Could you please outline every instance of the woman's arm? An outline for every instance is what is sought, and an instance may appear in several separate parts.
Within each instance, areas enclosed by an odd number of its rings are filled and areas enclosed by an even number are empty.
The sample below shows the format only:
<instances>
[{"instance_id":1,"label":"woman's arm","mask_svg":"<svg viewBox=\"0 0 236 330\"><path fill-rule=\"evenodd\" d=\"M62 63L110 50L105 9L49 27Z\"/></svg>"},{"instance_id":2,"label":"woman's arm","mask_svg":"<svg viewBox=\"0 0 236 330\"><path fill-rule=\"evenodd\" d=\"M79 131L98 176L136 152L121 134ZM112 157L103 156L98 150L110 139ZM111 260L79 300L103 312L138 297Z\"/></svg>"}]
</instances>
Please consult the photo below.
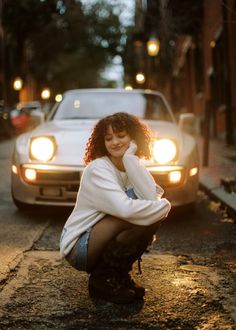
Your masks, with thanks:
<instances>
[{"instance_id":1,"label":"woman's arm","mask_svg":"<svg viewBox=\"0 0 236 330\"><path fill-rule=\"evenodd\" d=\"M123 163L127 173L129 180L133 186L136 194L139 199L143 199L152 200L160 199L164 192L164 190L158 185L156 183L149 171L145 167L140 161L140 160L135 154L137 149L137 145L133 142L131 142L129 147L125 153L123 157Z\"/></svg>"},{"instance_id":2,"label":"woman's arm","mask_svg":"<svg viewBox=\"0 0 236 330\"><path fill-rule=\"evenodd\" d=\"M130 199L122 189L117 181L115 173L113 173L111 169L105 167L95 166L89 174L90 179L86 183L87 197L90 201L91 206L97 210L106 214L110 214L123 219L131 223L139 225L150 225L166 217L170 209L170 204L167 199L155 200L143 200L139 199L135 200Z\"/></svg>"}]
</instances>

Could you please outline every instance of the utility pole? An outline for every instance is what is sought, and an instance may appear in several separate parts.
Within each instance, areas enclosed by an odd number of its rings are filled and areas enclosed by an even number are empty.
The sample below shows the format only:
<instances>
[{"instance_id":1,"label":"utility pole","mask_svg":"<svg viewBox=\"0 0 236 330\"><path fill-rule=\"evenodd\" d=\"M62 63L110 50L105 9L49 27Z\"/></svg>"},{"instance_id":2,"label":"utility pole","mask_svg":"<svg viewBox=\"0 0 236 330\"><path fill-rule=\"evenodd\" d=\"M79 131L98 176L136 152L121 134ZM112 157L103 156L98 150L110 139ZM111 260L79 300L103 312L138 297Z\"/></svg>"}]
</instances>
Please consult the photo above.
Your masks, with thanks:
<instances>
[{"instance_id":1,"label":"utility pole","mask_svg":"<svg viewBox=\"0 0 236 330\"><path fill-rule=\"evenodd\" d=\"M232 102L231 92L230 77L230 64L229 51L228 30L228 21L229 21L227 9L229 5L227 5L227 0L223 1L222 2L222 9L223 31L223 41L224 45L223 49L224 53L224 61L223 65L224 73L225 94L226 116L226 141L227 145L233 145L234 143L233 130L233 123Z\"/></svg>"},{"instance_id":2,"label":"utility pole","mask_svg":"<svg viewBox=\"0 0 236 330\"><path fill-rule=\"evenodd\" d=\"M210 100L207 100L205 104L205 116L204 125L203 144L203 161L202 159L203 166L208 166L209 162L209 143L210 129L212 110L212 105Z\"/></svg>"}]
</instances>

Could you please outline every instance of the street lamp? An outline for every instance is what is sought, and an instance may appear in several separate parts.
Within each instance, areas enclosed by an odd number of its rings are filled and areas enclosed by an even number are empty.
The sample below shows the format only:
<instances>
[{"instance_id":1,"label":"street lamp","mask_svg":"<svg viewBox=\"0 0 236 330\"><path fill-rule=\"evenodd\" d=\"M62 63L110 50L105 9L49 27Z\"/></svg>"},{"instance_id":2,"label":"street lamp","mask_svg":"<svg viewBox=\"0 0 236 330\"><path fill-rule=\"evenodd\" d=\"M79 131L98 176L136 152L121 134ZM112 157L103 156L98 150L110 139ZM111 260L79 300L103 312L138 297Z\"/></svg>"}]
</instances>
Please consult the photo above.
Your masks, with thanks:
<instances>
[{"instance_id":1,"label":"street lamp","mask_svg":"<svg viewBox=\"0 0 236 330\"><path fill-rule=\"evenodd\" d=\"M51 94L49 89L47 88L46 88L42 90L41 94L41 98L44 100L48 100L50 98L50 94Z\"/></svg>"},{"instance_id":2,"label":"street lamp","mask_svg":"<svg viewBox=\"0 0 236 330\"><path fill-rule=\"evenodd\" d=\"M58 102L60 102L62 99L63 98L61 94L57 94L55 97L55 101Z\"/></svg>"},{"instance_id":3,"label":"street lamp","mask_svg":"<svg viewBox=\"0 0 236 330\"><path fill-rule=\"evenodd\" d=\"M125 86L125 90L132 90L133 89L132 86L128 84L128 85Z\"/></svg>"},{"instance_id":4,"label":"street lamp","mask_svg":"<svg viewBox=\"0 0 236 330\"><path fill-rule=\"evenodd\" d=\"M146 79L144 74L141 72L140 72L136 74L136 80L138 84L144 84Z\"/></svg>"},{"instance_id":5,"label":"street lamp","mask_svg":"<svg viewBox=\"0 0 236 330\"><path fill-rule=\"evenodd\" d=\"M156 38L150 38L147 43L147 51L149 56L157 56L159 52L160 48L160 43L158 39Z\"/></svg>"},{"instance_id":6,"label":"street lamp","mask_svg":"<svg viewBox=\"0 0 236 330\"><path fill-rule=\"evenodd\" d=\"M156 58L160 50L160 43L158 39L154 37L151 37L147 42L147 52L150 57L148 60L148 85L150 89L155 89L156 85L156 62Z\"/></svg>"},{"instance_id":7,"label":"street lamp","mask_svg":"<svg viewBox=\"0 0 236 330\"><path fill-rule=\"evenodd\" d=\"M15 78L15 79L13 83L13 87L15 91L20 91L22 89L23 85L23 80L19 77Z\"/></svg>"}]
</instances>

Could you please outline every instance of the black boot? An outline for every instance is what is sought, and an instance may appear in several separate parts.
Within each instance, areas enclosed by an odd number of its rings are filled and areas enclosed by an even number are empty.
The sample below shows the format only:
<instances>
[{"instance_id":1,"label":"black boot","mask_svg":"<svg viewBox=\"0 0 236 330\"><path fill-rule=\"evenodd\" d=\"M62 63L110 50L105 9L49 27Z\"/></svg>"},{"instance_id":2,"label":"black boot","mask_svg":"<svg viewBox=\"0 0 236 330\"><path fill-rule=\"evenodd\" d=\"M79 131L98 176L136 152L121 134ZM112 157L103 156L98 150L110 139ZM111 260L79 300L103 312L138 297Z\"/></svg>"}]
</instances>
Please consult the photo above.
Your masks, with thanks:
<instances>
[{"instance_id":1,"label":"black boot","mask_svg":"<svg viewBox=\"0 0 236 330\"><path fill-rule=\"evenodd\" d=\"M107 270L101 271L98 270L91 273L89 280L89 291L90 297L102 299L119 304L126 304L135 302L136 296L134 290L130 289L121 282L119 278L120 274L111 270Z\"/></svg>"},{"instance_id":2,"label":"black boot","mask_svg":"<svg viewBox=\"0 0 236 330\"><path fill-rule=\"evenodd\" d=\"M124 275L124 282L125 286L129 288L135 292L135 295L137 299L142 299L145 295L145 291L146 291L144 287L133 277L132 272L130 272Z\"/></svg>"},{"instance_id":3,"label":"black boot","mask_svg":"<svg viewBox=\"0 0 236 330\"><path fill-rule=\"evenodd\" d=\"M137 298L140 299L145 295L145 289L135 281L131 274L132 264L137 260L136 253L137 248L134 246L125 246L113 239L107 246L101 257L100 261L92 270L89 280L89 292L91 297L95 297L118 303L133 303Z\"/></svg>"},{"instance_id":4,"label":"black boot","mask_svg":"<svg viewBox=\"0 0 236 330\"><path fill-rule=\"evenodd\" d=\"M145 237L144 236L140 243L133 247L133 252L131 248L131 252L130 255L128 250L128 256L126 252L125 261L126 265L124 274L122 274L122 277L126 286L134 291L137 299L142 299L145 295L146 290L145 289L133 276L132 271L132 266L134 262L138 260L138 267L140 275L141 273L141 258L142 254L146 251L148 246L152 244L156 239L156 234L154 235L152 234Z\"/></svg>"}]
</instances>

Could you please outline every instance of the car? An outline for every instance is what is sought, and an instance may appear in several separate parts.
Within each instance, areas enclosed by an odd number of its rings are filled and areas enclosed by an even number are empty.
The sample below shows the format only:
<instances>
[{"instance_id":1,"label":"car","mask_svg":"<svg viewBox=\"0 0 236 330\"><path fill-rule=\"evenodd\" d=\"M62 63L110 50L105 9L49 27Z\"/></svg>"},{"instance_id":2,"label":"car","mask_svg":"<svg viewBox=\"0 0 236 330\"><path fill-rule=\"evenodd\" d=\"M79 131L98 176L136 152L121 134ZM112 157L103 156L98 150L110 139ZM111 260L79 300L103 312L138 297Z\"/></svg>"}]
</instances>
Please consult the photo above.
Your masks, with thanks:
<instances>
[{"instance_id":1,"label":"car","mask_svg":"<svg viewBox=\"0 0 236 330\"><path fill-rule=\"evenodd\" d=\"M197 195L199 180L199 157L197 143L194 133L197 118L191 113L182 113L177 121L166 99L162 93L149 90L101 89L78 89L76 90L69 90L64 93L61 101L53 106L44 122L31 131L18 136L16 140L12 161L11 190L14 203L20 209L35 205L65 206L74 207L82 173L84 169L83 157L85 152L85 148L93 127L100 118L116 112L127 112L137 116L149 126L153 134L152 145L152 158L148 160L142 160L158 184L165 189L165 197L169 199L173 207L194 205Z\"/></svg>"},{"instance_id":2,"label":"car","mask_svg":"<svg viewBox=\"0 0 236 330\"><path fill-rule=\"evenodd\" d=\"M2 139L11 138L14 134L14 129L12 126L10 116L10 111L6 110L4 105L4 101L2 100L0 100L0 139Z\"/></svg>"},{"instance_id":3,"label":"car","mask_svg":"<svg viewBox=\"0 0 236 330\"><path fill-rule=\"evenodd\" d=\"M33 101L29 102L21 102L17 103L10 113L11 123L14 128L16 134L20 134L26 131L31 130L44 121L44 114L41 105L39 101Z\"/></svg>"}]
</instances>

